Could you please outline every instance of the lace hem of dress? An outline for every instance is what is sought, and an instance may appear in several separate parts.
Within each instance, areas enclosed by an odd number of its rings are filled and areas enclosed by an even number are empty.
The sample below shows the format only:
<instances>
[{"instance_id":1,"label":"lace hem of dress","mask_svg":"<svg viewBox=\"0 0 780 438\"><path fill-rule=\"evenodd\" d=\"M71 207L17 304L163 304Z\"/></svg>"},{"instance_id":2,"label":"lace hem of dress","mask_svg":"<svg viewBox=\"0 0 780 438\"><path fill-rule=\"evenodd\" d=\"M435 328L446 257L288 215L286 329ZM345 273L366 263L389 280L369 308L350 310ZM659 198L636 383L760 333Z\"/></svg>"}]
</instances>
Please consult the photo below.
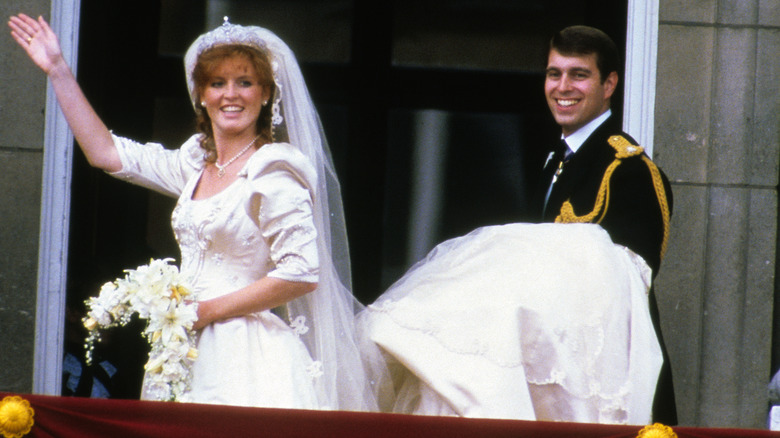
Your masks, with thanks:
<instances>
[{"instance_id":1,"label":"lace hem of dress","mask_svg":"<svg viewBox=\"0 0 780 438\"><path fill-rule=\"evenodd\" d=\"M525 365L527 361L519 349L515 349L513 353L506 353L507 349L503 340L493 343L479 336L464 337L461 331L449 337L444 329L436 326L430 318L416 312L414 305L406 305L400 301L388 300L366 306L368 311L384 315L401 328L422 333L434 339L444 348L448 351L458 354L481 356L500 367L509 368ZM589 321L586 326L588 331L587 336L581 335L574 338L565 334L566 330L560 327L555 330L555 334L558 339L566 343L569 349L581 351L586 349L590 350L589 369L604 346L605 334L599 321Z\"/></svg>"},{"instance_id":2,"label":"lace hem of dress","mask_svg":"<svg viewBox=\"0 0 780 438\"><path fill-rule=\"evenodd\" d=\"M401 328L422 333L427 336L436 340L446 350L456 354L482 356L501 367L511 368L523 365L522 358L518 356L502 359L490 354L491 347L490 343L475 337L468 339L458 336L454 339L448 339L443 330L434 327L429 320L424 318L420 319L411 318L411 313L406 312L409 307L387 299L380 304L374 304L367 306L366 311L382 314L390 319ZM397 315L407 315L403 319ZM415 324L412 320L420 321Z\"/></svg>"},{"instance_id":3,"label":"lace hem of dress","mask_svg":"<svg viewBox=\"0 0 780 438\"><path fill-rule=\"evenodd\" d=\"M588 351L577 365L579 376L572 376L566 370L565 364L553 364L547 363L541 367L536 366L533 360L523 356L524 351L520 351L516 354L500 356L497 349L505 349L506 344L502 342L493 343L477 337L465 338L459 335L447 336L442 329L434 327L430 319L409 317L408 307L391 300L384 300L381 304L368 306L366 310L384 315L399 327L407 330L414 331L433 339L444 349L456 355L479 356L502 368L511 368L524 367L528 385L545 386L557 385L573 396L583 400L598 400L602 416L613 419L626 417L626 401L630 394L630 384L627 379L611 390L602 386L601 381L604 377L604 358L600 356L604 342L605 334L599 323L591 321L587 328L587 333L581 333L574 339L568 339L560 330L556 331L557 340L566 343L569 350L581 353ZM539 358L545 362L551 358Z\"/></svg>"},{"instance_id":4,"label":"lace hem of dress","mask_svg":"<svg viewBox=\"0 0 780 438\"><path fill-rule=\"evenodd\" d=\"M603 424L627 424L629 419L629 410L628 406L631 395L631 386L629 382L624 383L617 391L611 394L607 393L603 393L595 387L588 394L577 394L570 391L564 386L556 382L535 382L527 381L529 386L546 387L557 385L564 389L568 394L582 401L586 401L595 405L598 412L598 423Z\"/></svg>"}]
</instances>

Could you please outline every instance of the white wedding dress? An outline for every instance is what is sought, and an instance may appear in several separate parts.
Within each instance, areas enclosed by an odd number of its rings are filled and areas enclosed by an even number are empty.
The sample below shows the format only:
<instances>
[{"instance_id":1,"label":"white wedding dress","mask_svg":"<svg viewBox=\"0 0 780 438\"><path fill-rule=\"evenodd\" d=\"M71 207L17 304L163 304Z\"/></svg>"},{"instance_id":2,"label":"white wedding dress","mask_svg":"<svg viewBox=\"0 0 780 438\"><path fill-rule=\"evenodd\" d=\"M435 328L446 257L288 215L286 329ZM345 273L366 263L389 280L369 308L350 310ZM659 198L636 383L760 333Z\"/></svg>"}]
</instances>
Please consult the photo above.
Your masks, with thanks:
<instances>
[{"instance_id":1,"label":"white wedding dress","mask_svg":"<svg viewBox=\"0 0 780 438\"><path fill-rule=\"evenodd\" d=\"M480 228L465 236L441 243L359 316L368 358L374 356L375 377L380 380L379 400L382 410L401 413L532 420L643 424L651 421L651 407L662 356L649 314L647 294L651 279L650 270L642 259L629 250L613 244L606 232L598 225L512 224Z\"/></svg>"},{"instance_id":2,"label":"white wedding dress","mask_svg":"<svg viewBox=\"0 0 780 438\"><path fill-rule=\"evenodd\" d=\"M181 272L190 281L198 300L205 300L235 291L267 275L291 281L317 282L319 269L315 227L312 221L310 188L316 179L313 168L302 154L287 143L266 144L255 152L241 171L238 179L223 191L207 199L193 200L192 195L203 168L203 154L194 135L179 150L166 150L155 144L142 145L115 135L114 139L124 168L113 176L180 198L172 214L173 228L181 250ZM211 324L200 332L197 347L200 354L194 364L190 394L184 399L194 402L266 407L312 409L328 407L313 382L322 376L321 364L312 360L301 338L306 336L310 322L289 314L285 320L270 311L264 311ZM152 389L145 383L142 398L153 398Z\"/></svg>"}]
</instances>

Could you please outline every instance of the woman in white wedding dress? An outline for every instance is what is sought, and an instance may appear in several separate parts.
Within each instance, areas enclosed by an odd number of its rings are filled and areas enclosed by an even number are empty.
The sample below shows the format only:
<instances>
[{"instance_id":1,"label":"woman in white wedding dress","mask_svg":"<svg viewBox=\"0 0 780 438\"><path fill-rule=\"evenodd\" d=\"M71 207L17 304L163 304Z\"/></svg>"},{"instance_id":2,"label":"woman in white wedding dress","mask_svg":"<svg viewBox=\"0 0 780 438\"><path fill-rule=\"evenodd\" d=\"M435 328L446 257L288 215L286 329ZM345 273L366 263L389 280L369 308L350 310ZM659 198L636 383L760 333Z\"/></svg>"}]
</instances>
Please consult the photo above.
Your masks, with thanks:
<instances>
[{"instance_id":1,"label":"woman in white wedding dress","mask_svg":"<svg viewBox=\"0 0 780 438\"><path fill-rule=\"evenodd\" d=\"M322 129L293 53L279 38L266 29L226 24L199 37L185 55L186 79L200 130L178 149L166 149L157 144L143 144L112 134L90 106L62 56L56 35L44 20L20 14L9 21L13 38L48 76L64 114L90 164L119 178L179 198L171 219L181 251L181 273L188 278L198 299L198 357L193 367L191 389L185 399L194 402L285 408L369 410L375 407L354 337L354 312L359 306L344 283L350 276L340 191ZM145 381L141 398L156 399L156 388Z\"/></svg>"},{"instance_id":2,"label":"woman in white wedding dress","mask_svg":"<svg viewBox=\"0 0 780 438\"><path fill-rule=\"evenodd\" d=\"M359 316L366 358L373 358L380 408L387 412L493 418L610 423L648 424L662 356L647 306L651 272L644 260L626 248L614 244L601 226L589 224L511 224L481 228L438 245Z\"/></svg>"}]
</instances>

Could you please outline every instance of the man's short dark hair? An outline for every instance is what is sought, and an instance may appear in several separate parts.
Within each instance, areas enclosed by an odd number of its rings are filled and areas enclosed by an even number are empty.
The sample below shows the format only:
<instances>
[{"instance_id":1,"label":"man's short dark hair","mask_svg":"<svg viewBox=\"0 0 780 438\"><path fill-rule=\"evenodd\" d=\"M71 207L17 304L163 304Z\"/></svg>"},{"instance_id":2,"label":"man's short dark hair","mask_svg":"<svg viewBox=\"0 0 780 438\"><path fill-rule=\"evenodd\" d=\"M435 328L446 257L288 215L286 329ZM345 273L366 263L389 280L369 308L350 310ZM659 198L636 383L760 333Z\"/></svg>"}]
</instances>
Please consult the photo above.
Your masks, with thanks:
<instances>
[{"instance_id":1,"label":"man's short dark hair","mask_svg":"<svg viewBox=\"0 0 780 438\"><path fill-rule=\"evenodd\" d=\"M554 50L565 56L595 54L597 66L600 73L601 82L603 83L611 72L618 72L620 67L620 58L617 47L611 38L601 30L587 26L578 25L565 28L554 35L550 41L550 50Z\"/></svg>"}]
</instances>

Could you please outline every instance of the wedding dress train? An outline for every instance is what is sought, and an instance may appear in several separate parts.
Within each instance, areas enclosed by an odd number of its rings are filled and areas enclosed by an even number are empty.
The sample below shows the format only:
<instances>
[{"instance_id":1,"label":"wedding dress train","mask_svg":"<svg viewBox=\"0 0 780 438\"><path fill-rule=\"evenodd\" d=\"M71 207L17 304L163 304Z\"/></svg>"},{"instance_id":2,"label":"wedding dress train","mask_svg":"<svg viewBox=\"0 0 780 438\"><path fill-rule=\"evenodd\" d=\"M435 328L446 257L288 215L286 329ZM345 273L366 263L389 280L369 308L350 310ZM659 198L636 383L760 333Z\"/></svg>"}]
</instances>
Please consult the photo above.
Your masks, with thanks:
<instances>
[{"instance_id":1,"label":"wedding dress train","mask_svg":"<svg viewBox=\"0 0 780 438\"><path fill-rule=\"evenodd\" d=\"M644 261L629 249L613 244L605 230L592 224L511 224L480 228L467 235L441 243L359 316L368 360L374 364L382 409L391 412L476 417L611 423L647 424L650 420L655 385L662 362L661 352L649 314L647 296L652 274Z\"/></svg>"}]
</instances>

